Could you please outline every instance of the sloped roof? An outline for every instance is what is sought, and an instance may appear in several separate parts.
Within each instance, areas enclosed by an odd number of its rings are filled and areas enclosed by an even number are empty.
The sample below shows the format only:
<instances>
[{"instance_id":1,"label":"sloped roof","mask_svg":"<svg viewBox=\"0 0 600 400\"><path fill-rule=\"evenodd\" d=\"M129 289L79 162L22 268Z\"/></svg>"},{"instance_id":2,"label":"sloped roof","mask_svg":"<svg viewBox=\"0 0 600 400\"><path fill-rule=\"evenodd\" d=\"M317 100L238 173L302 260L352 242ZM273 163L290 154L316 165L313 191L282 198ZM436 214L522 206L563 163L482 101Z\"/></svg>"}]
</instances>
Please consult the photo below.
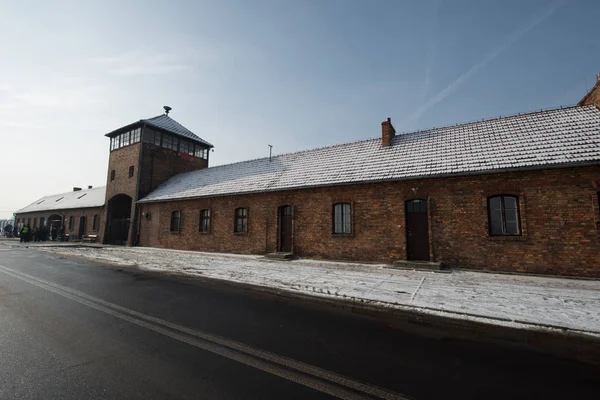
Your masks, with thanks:
<instances>
[{"instance_id":1,"label":"sloped roof","mask_svg":"<svg viewBox=\"0 0 600 400\"><path fill-rule=\"evenodd\" d=\"M186 128L168 116L163 114L153 118L140 120L149 125L193 140L204 144L210 147L214 147L213 145L206 141L202 139Z\"/></svg>"},{"instance_id":2,"label":"sloped roof","mask_svg":"<svg viewBox=\"0 0 600 400\"><path fill-rule=\"evenodd\" d=\"M57 210L82 208L99 207L103 206L105 202L106 186L57 194L44 197L17 211L17 214L22 213Z\"/></svg>"},{"instance_id":3,"label":"sloped roof","mask_svg":"<svg viewBox=\"0 0 600 400\"><path fill-rule=\"evenodd\" d=\"M147 119L143 119L117 129L106 134L105 136L110 137L142 125L144 123L155 128L164 130L171 133L203 144L211 148L215 146L199 137L179 123L167 115L163 114L161 115Z\"/></svg>"},{"instance_id":4,"label":"sloped roof","mask_svg":"<svg viewBox=\"0 0 600 400\"><path fill-rule=\"evenodd\" d=\"M140 202L147 202L268 191L391 180L397 180L502 171L514 169L538 169L556 166L600 164L600 111L593 106L574 107L555 109L397 135L393 138L391 146L382 147L380 138L276 156L270 161L265 158L214 167L177 175L165 182Z\"/></svg>"}]
</instances>

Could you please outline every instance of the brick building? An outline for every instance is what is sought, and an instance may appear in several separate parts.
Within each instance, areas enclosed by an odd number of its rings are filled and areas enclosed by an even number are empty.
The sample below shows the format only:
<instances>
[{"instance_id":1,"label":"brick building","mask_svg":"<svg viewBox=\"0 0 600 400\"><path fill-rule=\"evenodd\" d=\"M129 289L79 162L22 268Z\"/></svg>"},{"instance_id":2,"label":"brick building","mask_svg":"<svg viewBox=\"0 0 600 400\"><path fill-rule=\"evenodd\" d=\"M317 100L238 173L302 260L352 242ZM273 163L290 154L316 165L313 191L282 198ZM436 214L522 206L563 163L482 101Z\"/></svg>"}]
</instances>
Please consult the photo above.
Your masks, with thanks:
<instances>
[{"instance_id":1,"label":"brick building","mask_svg":"<svg viewBox=\"0 0 600 400\"><path fill-rule=\"evenodd\" d=\"M385 262L408 260L442 263L447 266L499 271L600 277L600 82L576 106L511 116L405 134L396 134L390 120L383 121L379 138L208 168L208 151L212 146L165 115L139 122L110 133L111 147L108 175L98 234L104 242L180 249L259 254L288 251L302 257ZM40 215L26 208L17 214L18 221ZM89 216L90 208L81 208L78 214Z\"/></svg>"}]
</instances>

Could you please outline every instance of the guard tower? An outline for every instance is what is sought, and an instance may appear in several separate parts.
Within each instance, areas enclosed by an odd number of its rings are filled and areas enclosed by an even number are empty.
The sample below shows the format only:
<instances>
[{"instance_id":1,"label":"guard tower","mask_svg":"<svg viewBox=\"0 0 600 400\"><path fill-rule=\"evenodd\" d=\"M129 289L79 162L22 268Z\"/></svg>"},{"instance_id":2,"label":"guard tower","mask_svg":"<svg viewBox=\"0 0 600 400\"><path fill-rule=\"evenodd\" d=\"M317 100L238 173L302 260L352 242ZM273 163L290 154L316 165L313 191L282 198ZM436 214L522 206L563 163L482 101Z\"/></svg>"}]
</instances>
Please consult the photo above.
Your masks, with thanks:
<instances>
[{"instance_id":1,"label":"guard tower","mask_svg":"<svg viewBox=\"0 0 600 400\"><path fill-rule=\"evenodd\" d=\"M209 151L213 146L190 131L169 116L170 107L165 106L163 115L148 119L143 119L110 132L105 135L110 138L110 154L108 168L106 192L106 206L104 243L127 245L137 245L137 226L139 219L136 202L158 187L163 182L177 174L207 168L209 160Z\"/></svg>"}]
</instances>

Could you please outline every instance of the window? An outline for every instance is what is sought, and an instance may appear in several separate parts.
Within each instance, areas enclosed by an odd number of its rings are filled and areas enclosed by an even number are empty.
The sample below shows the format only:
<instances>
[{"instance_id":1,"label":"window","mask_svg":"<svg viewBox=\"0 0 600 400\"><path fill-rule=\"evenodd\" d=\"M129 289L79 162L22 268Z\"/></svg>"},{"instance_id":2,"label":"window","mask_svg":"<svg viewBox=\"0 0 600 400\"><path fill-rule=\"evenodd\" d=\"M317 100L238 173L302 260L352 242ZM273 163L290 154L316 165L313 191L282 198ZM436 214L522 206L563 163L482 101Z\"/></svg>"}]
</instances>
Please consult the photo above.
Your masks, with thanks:
<instances>
[{"instance_id":1,"label":"window","mask_svg":"<svg viewBox=\"0 0 600 400\"><path fill-rule=\"evenodd\" d=\"M200 146L196 144L195 147L194 156L201 158L203 150L204 149Z\"/></svg>"},{"instance_id":2,"label":"window","mask_svg":"<svg viewBox=\"0 0 600 400\"><path fill-rule=\"evenodd\" d=\"M34 228L37 227L37 218L34 218L33 221L33 226Z\"/></svg>"},{"instance_id":3,"label":"window","mask_svg":"<svg viewBox=\"0 0 600 400\"><path fill-rule=\"evenodd\" d=\"M74 218L75 217L71 216L69 218L68 224L69 230L72 230L74 225Z\"/></svg>"},{"instance_id":4,"label":"window","mask_svg":"<svg viewBox=\"0 0 600 400\"><path fill-rule=\"evenodd\" d=\"M98 215L94 215L93 220L92 230L94 231L98 231L98 225L99 219Z\"/></svg>"},{"instance_id":5,"label":"window","mask_svg":"<svg viewBox=\"0 0 600 400\"><path fill-rule=\"evenodd\" d=\"M182 140L180 142L180 147L179 151L182 153L183 153L187 154L189 150L189 142Z\"/></svg>"},{"instance_id":6,"label":"window","mask_svg":"<svg viewBox=\"0 0 600 400\"><path fill-rule=\"evenodd\" d=\"M173 137L173 139L172 150L177 151L178 151L179 139L177 137Z\"/></svg>"},{"instance_id":7,"label":"window","mask_svg":"<svg viewBox=\"0 0 600 400\"><path fill-rule=\"evenodd\" d=\"M144 130L143 137L143 141L149 143L154 143L155 138L154 134L156 133L154 131L148 128L145 128Z\"/></svg>"},{"instance_id":8,"label":"window","mask_svg":"<svg viewBox=\"0 0 600 400\"><path fill-rule=\"evenodd\" d=\"M157 146L161 146L161 138L162 134L160 132L156 132L155 130L154 135L154 144Z\"/></svg>"},{"instance_id":9,"label":"window","mask_svg":"<svg viewBox=\"0 0 600 400\"><path fill-rule=\"evenodd\" d=\"M44 227L45 225L45 220L42 216L40 219L40 227Z\"/></svg>"},{"instance_id":10,"label":"window","mask_svg":"<svg viewBox=\"0 0 600 400\"><path fill-rule=\"evenodd\" d=\"M77 199L81 199L83 197L87 195L87 193L85 193L77 197Z\"/></svg>"},{"instance_id":11,"label":"window","mask_svg":"<svg viewBox=\"0 0 600 400\"><path fill-rule=\"evenodd\" d=\"M54 201L57 202L63 199L65 197L61 197L56 200Z\"/></svg>"},{"instance_id":12,"label":"window","mask_svg":"<svg viewBox=\"0 0 600 400\"><path fill-rule=\"evenodd\" d=\"M136 143L140 141L141 129L142 128L136 128L138 129L133 130L131 134L131 142L132 144Z\"/></svg>"},{"instance_id":13,"label":"window","mask_svg":"<svg viewBox=\"0 0 600 400\"><path fill-rule=\"evenodd\" d=\"M172 211L171 214L170 231L173 232L180 232L181 212L182 211Z\"/></svg>"},{"instance_id":14,"label":"window","mask_svg":"<svg viewBox=\"0 0 600 400\"><path fill-rule=\"evenodd\" d=\"M333 210L333 234L348 234L352 233L351 212L351 203L339 203L334 205Z\"/></svg>"},{"instance_id":15,"label":"window","mask_svg":"<svg viewBox=\"0 0 600 400\"><path fill-rule=\"evenodd\" d=\"M130 143L130 132L126 132L122 134L121 135L121 146L128 146Z\"/></svg>"},{"instance_id":16,"label":"window","mask_svg":"<svg viewBox=\"0 0 600 400\"><path fill-rule=\"evenodd\" d=\"M489 234L492 236L516 236L521 234L519 219L519 196L501 195L488 198L489 230Z\"/></svg>"},{"instance_id":17,"label":"window","mask_svg":"<svg viewBox=\"0 0 600 400\"><path fill-rule=\"evenodd\" d=\"M110 181L114 181L115 179L115 170L111 170L110 177Z\"/></svg>"},{"instance_id":18,"label":"window","mask_svg":"<svg viewBox=\"0 0 600 400\"><path fill-rule=\"evenodd\" d=\"M199 231L203 233L209 233L210 231L210 210L206 209L200 211Z\"/></svg>"},{"instance_id":19,"label":"window","mask_svg":"<svg viewBox=\"0 0 600 400\"><path fill-rule=\"evenodd\" d=\"M134 175L134 166L130 166L129 169L129 173L128 171L129 178L133 177Z\"/></svg>"},{"instance_id":20,"label":"window","mask_svg":"<svg viewBox=\"0 0 600 400\"><path fill-rule=\"evenodd\" d=\"M163 137L162 146L169 149L172 147L173 139L170 135L166 135L166 133Z\"/></svg>"},{"instance_id":21,"label":"window","mask_svg":"<svg viewBox=\"0 0 600 400\"><path fill-rule=\"evenodd\" d=\"M238 208L235 210L234 231L236 233L246 233L247 231L247 209L245 208Z\"/></svg>"}]
</instances>

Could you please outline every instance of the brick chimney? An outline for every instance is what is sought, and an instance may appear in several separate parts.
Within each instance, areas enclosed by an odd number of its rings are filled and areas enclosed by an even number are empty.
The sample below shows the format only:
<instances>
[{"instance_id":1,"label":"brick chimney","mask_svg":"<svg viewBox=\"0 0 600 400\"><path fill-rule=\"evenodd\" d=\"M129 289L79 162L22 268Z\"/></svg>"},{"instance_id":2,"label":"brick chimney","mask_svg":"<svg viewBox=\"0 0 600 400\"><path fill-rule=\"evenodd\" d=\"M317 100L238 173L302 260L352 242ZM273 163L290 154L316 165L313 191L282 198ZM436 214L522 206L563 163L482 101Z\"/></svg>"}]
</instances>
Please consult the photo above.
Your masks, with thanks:
<instances>
[{"instance_id":1,"label":"brick chimney","mask_svg":"<svg viewBox=\"0 0 600 400\"><path fill-rule=\"evenodd\" d=\"M387 118L387 120L382 122L382 146L389 146L391 145L392 139L395 135L395 130L392 124L391 123L391 118Z\"/></svg>"}]
</instances>

